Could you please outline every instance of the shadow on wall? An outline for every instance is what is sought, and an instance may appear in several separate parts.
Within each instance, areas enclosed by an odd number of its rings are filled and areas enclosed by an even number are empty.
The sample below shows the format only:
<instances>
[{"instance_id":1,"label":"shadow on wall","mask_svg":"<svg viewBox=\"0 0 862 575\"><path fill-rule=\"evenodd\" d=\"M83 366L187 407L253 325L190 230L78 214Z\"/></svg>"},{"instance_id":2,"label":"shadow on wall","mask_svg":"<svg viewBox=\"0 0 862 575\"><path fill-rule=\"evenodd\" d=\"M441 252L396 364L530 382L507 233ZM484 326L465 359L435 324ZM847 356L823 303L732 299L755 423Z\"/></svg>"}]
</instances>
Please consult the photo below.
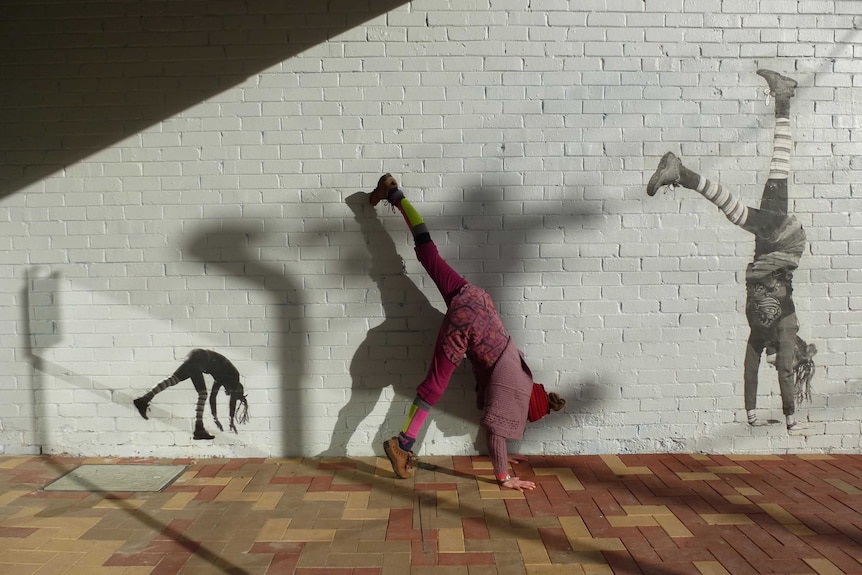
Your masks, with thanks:
<instances>
[{"instance_id":1,"label":"shadow on wall","mask_svg":"<svg viewBox=\"0 0 862 575\"><path fill-rule=\"evenodd\" d=\"M236 85L259 72L408 2L404 0L376 0L325 2L314 0L283 2L263 0L226 0L216 3L155 1L141 2L88 2L16 3L3 6L0 24L0 149L0 199L63 168Z\"/></svg>"},{"instance_id":2,"label":"shadow on wall","mask_svg":"<svg viewBox=\"0 0 862 575\"><path fill-rule=\"evenodd\" d=\"M364 244L370 256L367 272L379 288L384 317L383 322L370 330L353 355L350 365L352 388L349 400L340 408L329 448L319 455L331 457L347 455L348 443L370 441L377 455L383 455L382 443L400 431L419 384L425 378L443 315L404 273L402 258L397 252L391 236L384 228L374 208L369 205L367 193L357 192L345 200L360 227ZM475 384L465 368L466 362L456 372L444 397L438 402L429 418L446 438L476 432L477 413L472 393ZM385 390L391 387L395 395L381 425L377 425L372 437L356 437L364 422L375 421L370 412L379 404ZM426 423L416 444L422 446L428 427Z\"/></svg>"},{"instance_id":3,"label":"shadow on wall","mask_svg":"<svg viewBox=\"0 0 862 575\"><path fill-rule=\"evenodd\" d=\"M68 366L50 362L45 356L50 354L50 350L59 348L64 338L60 327L63 322L61 300L63 280L57 271L48 272L46 268L32 266L25 271L25 284L20 294L23 348L30 362L30 394L25 401L22 396L16 401L23 414L28 412L27 404L32 406L33 428L33 441L26 440L21 447L35 447L41 455L56 453L57 444L53 441L52 432L60 424L52 417L51 406L56 406L56 402L49 394L51 377L61 380L75 389L86 390L101 398L107 403L115 403L133 412L132 402L135 396L126 390L117 390L101 384L97 379L71 370ZM85 432L97 430L84 427L77 430ZM158 413L158 407L154 407L154 412Z\"/></svg>"},{"instance_id":4,"label":"shadow on wall","mask_svg":"<svg viewBox=\"0 0 862 575\"><path fill-rule=\"evenodd\" d=\"M382 451L381 443L398 432L403 424L409 404L415 396L416 388L425 376L443 316L404 273L404 263L380 218L388 215L371 207L366 192L356 192L345 200L361 230L364 243L371 257L368 272L379 289L385 319L380 325L372 328L353 356L350 372L353 387L349 401L341 408L330 446L321 456L344 456L350 441L356 441L357 430L379 402L386 388L392 386L396 399L391 403L382 425L377 427L371 439L376 454ZM475 435L474 446L477 451L484 451L483 434L477 434L480 414L476 406L473 377L466 360L459 368L446 393L433 410L431 418L444 436L463 436L468 432ZM573 425L600 402L604 394L598 381L584 381L579 384L562 382L558 391L568 400L571 411L568 416ZM570 202L549 213L563 221L583 226L600 215L579 204ZM496 259L504 274L523 272L523 260L538 257L520 249L521 241ZM542 231L544 215L520 215L508 216L512 229ZM491 189L476 189L471 192L471 200L491 204L499 200ZM428 427L426 423L418 439L421 446ZM504 239L496 238L485 243L494 243ZM470 228L468 215L464 226ZM503 225L493 228L499 232Z\"/></svg>"},{"instance_id":5,"label":"shadow on wall","mask_svg":"<svg viewBox=\"0 0 862 575\"><path fill-rule=\"evenodd\" d=\"M41 357L40 350L46 350L58 344L62 338L59 333L60 313L60 278L56 272L40 273L40 268L32 267L25 271L25 285L20 294L22 331L25 352L30 360L31 371L30 376L31 383L30 396L25 399L32 402L33 418L33 442L28 441L25 437L23 447L27 448L31 444L39 449L39 453L50 453L50 436L47 425L49 415L46 411L48 403L45 396L46 380L42 374L61 371ZM19 403L19 409L26 410L24 406ZM24 403L24 397L18 400Z\"/></svg>"},{"instance_id":6,"label":"shadow on wall","mask_svg":"<svg viewBox=\"0 0 862 575\"><path fill-rule=\"evenodd\" d=\"M281 329L264 334L267 339L261 350L277 350L271 358L281 371L281 396L276 401L282 406L281 419L281 455L286 456L303 455L304 443L300 386L305 356L303 314L304 302L297 300L301 293L301 282L286 275L283 266L275 262L262 261L254 245L255 237L261 233L259 227L250 222L218 222L204 228L190 239L184 250L193 260L206 263L207 273L214 268L214 274L223 274L233 283L238 281L250 284L268 295L267 307L276 310L275 322ZM263 400L262 392L250 379L246 388L253 405L255 394ZM267 326L271 323L268 316Z\"/></svg>"},{"instance_id":7,"label":"shadow on wall","mask_svg":"<svg viewBox=\"0 0 862 575\"><path fill-rule=\"evenodd\" d=\"M26 352L29 356L32 368L31 373L35 444L39 449L40 454L52 453L50 442L50 420L46 408L49 404L44 394L47 387L48 377L56 377L81 388L92 389L95 393L104 392L109 401L131 407L132 397L125 393L101 387L94 380L72 372L66 368L45 360L39 353L60 343L62 337L57 326L61 320L60 313L60 279L57 273L44 274L36 267L26 270L26 283L21 293L22 324ZM218 572L235 575L248 575L248 571L239 567L225 556L211 551L193 539L178 531L171 525L138 508L121 497L102 491L96 485L87 485L89 491L112 501L114 505L125 512L131 520L155 532L161 533L166 539L172 541ZM62 477L72 470L61 462L47 458L47 464L57 477Z\"/></svg>"}]
</instances>

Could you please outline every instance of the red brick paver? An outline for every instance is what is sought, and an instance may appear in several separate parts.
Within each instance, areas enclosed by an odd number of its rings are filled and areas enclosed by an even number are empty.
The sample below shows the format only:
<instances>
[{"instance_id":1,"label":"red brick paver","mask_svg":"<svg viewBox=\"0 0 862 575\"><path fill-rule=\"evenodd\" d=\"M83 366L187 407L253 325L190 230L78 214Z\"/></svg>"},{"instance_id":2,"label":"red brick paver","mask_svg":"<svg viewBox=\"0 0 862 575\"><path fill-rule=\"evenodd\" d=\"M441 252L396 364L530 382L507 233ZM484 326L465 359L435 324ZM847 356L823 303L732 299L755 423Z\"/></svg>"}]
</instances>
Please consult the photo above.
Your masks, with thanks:
<instances>
[{"instance_id":1,"label":"red brick paver","mask_svg":"<svg viewBox=\"0 0 862 575\"><path fill-rule=\"evenodd\" d=\"M14 575L209 575L400 575L404 574L513 575L597 574L698 575L819 575L862 574L862 455L754 456L659 454L618 456L536 456L517 466L518 475L536 480L537 490L523 493L500 489L492 479L487 457L428 457L436 469L417 469L414 478L398 481L377 458L174 460L100 460L65 457L0 457L0 573ZM46 492L41 488L83 463L187 464L187 469L172 485L158 493Z\"/></svg>"}]
</instances>

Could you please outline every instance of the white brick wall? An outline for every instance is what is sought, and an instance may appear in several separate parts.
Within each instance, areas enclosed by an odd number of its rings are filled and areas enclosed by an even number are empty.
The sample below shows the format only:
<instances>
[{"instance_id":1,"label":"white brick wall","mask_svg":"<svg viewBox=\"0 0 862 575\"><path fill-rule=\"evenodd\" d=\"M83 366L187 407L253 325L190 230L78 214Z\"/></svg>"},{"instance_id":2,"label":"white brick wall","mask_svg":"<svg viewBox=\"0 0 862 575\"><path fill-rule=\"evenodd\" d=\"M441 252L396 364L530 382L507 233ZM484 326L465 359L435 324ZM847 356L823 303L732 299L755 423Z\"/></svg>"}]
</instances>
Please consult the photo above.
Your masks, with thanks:
<instances>
[{"instance_id":1,"label":"white brick wall","mask_svg":"<svg viewBox=\"0 0 862 575\"><path fill-rule=\"evenodd\" d=\"M58 3L6 2L6 55L0 66L0 377L0 453L68 453L94 455L370 455L399 428L428 362L444 303L414 258L400 215L349 204L357 190L370 190L385 170L397 175L454 267L490 292L539 381L568 396L570 409L531 426L515 448L530 453L858 451L862 443L862 272L862 65L862 3L852 0L630 0L382 1L334 6L309 0L289 3L283 14L256 0L229 1L186 13L174 3L102 3L81 14ZM771 154L772 105L764 99L760 67L774 68L800 81L793 107L792 209L805 226L810 243L794 282L802 336L819 347L814 399L797 413L809 429L789 438L780 425L753 429L744 424L741 374L745 337L743 270L754 249L750 235L731 226L712 205L684 190L647 199L644 184L665 150L682 154L689 166L721 182L752 204L758 201ZM195 394L188 381L157 396L149 422L139 418L130 401L167 376L195 346L227 354L243 374L253 418L238 434L218 433L212 443L191 441ZM475 453L478 418L469 368L462 365L422 436L420 454ZM763 367L759 403L763 417L782 418L774 370Z\"/></svg>"}]
</instances>

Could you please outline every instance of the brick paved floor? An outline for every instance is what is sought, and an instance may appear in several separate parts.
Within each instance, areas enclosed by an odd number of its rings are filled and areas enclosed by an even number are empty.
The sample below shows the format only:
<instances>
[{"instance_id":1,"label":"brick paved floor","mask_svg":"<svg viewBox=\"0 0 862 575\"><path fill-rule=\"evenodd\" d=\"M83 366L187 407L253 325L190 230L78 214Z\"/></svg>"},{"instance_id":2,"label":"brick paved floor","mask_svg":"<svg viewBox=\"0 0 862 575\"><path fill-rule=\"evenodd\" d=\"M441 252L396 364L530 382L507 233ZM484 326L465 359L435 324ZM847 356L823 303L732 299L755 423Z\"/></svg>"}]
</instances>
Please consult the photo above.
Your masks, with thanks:
<instances>
[{"instance_id":1,"label":"brick paved floor","mask_svg":"<svg viewBox=\"0 0 862 575\"><path fill-rule=\"evenodd\" d=\"M424 458L437 470L419 469L411 480L395 480L385 460L373 458L309 459L132 460L55 457L0 457L0 572L4 575L196 575L200 574L297 575L567 575L590 574L709 575L862 573L862 455L744 456L667 454L655 455L533 457L516 468L520 476L535 479L537 490L524 494L497 488L487 458L457 457ZM189 466L174 483L160 492L124 493L44 491L43 487L77 466L90 463L181 464Z\"/></svg>"}]
</instances>

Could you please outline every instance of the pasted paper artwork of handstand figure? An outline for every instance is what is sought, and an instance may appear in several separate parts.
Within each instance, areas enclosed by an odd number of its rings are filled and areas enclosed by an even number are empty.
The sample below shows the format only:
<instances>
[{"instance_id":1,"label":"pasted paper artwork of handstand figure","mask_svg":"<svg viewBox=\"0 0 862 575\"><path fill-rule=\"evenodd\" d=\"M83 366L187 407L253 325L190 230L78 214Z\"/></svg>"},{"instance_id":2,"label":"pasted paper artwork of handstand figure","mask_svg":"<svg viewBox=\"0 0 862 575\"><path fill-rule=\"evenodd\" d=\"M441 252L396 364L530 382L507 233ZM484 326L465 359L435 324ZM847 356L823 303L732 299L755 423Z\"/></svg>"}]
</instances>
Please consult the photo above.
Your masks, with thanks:
<instances>
[{"instance_id":1,"label":"pasted paper artwork of handstand figure","mask_svg":"<svg viewBox=\"0 0 862 575\"><path fill-rule=\"evenodd\" d=\"M790 117L790 104L797 86L797 81L770 70L761 69L756 72L767 81L768 93L775 101L775 122L772 157L768 179L764 187L759 208L748 207L727 189L689 169L670 151L663 156L647 187L648 196L654 196L660 188L680 186L698 192L718 207L729 221L755 236L754 258L746 267L746 315L750 329L744 361L744 400L748 423L753 426L767 424L757 419L756 411L759 367L764 350L768 362L776 368L787 430L799 429L795 416L796 403L810 398L811 382L815 369L813 358L817 351L815 344L807 344L798 336L799 326L792 296L792 279L806 246L806 237L800 222L788 212L788 184L792 143Z\"/></svg>"}]
</instances>

